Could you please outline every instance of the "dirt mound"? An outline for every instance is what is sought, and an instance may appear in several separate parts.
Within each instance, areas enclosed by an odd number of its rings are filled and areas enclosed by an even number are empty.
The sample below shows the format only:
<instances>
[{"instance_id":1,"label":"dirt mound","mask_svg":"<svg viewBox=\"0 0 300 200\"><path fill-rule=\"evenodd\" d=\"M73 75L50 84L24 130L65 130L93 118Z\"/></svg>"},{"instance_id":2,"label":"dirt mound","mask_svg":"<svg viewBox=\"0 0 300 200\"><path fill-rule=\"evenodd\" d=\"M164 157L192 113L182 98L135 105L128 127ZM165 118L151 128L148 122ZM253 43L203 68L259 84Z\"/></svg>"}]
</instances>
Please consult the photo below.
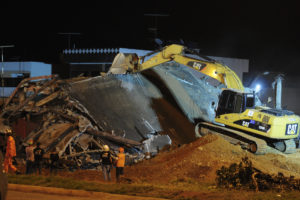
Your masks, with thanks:
<instances>
[{"instance_id":1,"label":"dirt mound","mask_svg":"<svg viewBox=\"0 0 300 200\"><path fill-rule=\"evenodd\" d=\"M190 178L208 181L211 181L215 179L215 173L217 169L223 165L227 165L234 161L237 161L247 153L238 146L234 146L230 144L221 137L214 135L208 135L189 144L185 144L178 148L163 152L151 160L146 160L134 166L132 166L126 169L126 175L138 181L156 181L160 182L179 181L183 181Z\"/></svg>"},{"instance_id":2,"label":"dirt mound","mask_svg":"<svg viewBox=\"0 0 300 200\"><path fill-rule=\"evenodd\" d=\"M292 154L291 155L277 154L255 155L243 149L237 145L233 145L219 136L215 135L208 135L188 144L184 145L178 148L162 152L157 156L150 160L146 160L136 165L126 168L126 176L136 181L154 182L158 182L187 181L191 179L201 180L203 182L214 182L216 178L216 171L223 166L228 166L233 163L239 163L242 158L246 156L252 161L254 167L265 173L272 174L276 174L280 172L287 176L292 175L296 177L300 177L300 162L298 158L300 153Z\"/></svg>"},{"instance_id":3,"label":"dirt mound","mask_svg":"<svg viewBox=\"0 0 300 200\"><path fill-rule=\"evenodd\" d=\"M152 159L146 160L134 165L125 167L125 177L134 182L157 183L170 183L196 181L211 183L215 183L217 175L215 171L219 170L223 166L228 167L233 163L239 163L243 157L247 157L255 168L266 174L275 174L281 173L288 177L292 175L296 178L300 178L300 152L293 154L287 155L276 152L263 155L255 155L243 149L238 145L233 145L221 137L216 135L207 135L191 143L165 150ZM103 181L102 174L99 170L81 170L73 173L69 172L60 174L60 175L70 177L86 180ZM114 180L115 173L113 168L112 179Z\"/></svg>"},{"instance_id":4,"label":"dirt mound","mask_svg":"<svg viewBox=\"0 0 300 200\"><path fill-rule=\"evenodd\" d=\"M145 160L140 163L130 166L125 166L125 177L136 182L159 182L180 181L185 181L189 179L193 179L210 181L214 181L216 172L222 165L228 165L234 161L238 161L247 153L238 146L232 145L219 136L213 135L208 135L191 143L183 145L177 148L169 149L159 153L157 156L149 160ZM102 173L97 170L78 170L73 173L71 172L67 172L59 173L59 175L63 176L76 178L84 180L91 180L102 181ZM112 173L112 178L114 178L114 173Z\"/></svg>"}]
</instances>

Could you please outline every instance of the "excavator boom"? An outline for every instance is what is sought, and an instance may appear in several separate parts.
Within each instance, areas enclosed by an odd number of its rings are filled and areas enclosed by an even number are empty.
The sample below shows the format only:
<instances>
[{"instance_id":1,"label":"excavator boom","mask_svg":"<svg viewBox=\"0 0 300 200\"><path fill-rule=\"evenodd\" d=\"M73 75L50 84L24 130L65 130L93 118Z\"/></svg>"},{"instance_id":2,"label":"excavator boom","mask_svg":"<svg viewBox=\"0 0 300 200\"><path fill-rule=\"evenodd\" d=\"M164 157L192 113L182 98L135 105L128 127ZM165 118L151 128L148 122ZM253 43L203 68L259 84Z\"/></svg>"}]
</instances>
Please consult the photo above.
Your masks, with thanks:
<instances>
[{"instance_id":1,"label":"excavator boom","mask_svg":"<svg viewBox=\"0 0 300 200\"><path fill-rule=\"evenodd\" d=\"M233 72L230 68L215 61L207 61L196 58L192 58L184 53L187 48L183 46L175 44L173 44L165 47L149 59L144 61L145 57L139 57L133 54L118 54L115 58L111 67L108 73L119 73L134 72L138 72L149 69L170 61L174 61L184 65L202 73L208 76L217 80L229 88L236 89L241 91L245 91L243 85L241 81L234 71Z\"/></svg>"}]
</instances>

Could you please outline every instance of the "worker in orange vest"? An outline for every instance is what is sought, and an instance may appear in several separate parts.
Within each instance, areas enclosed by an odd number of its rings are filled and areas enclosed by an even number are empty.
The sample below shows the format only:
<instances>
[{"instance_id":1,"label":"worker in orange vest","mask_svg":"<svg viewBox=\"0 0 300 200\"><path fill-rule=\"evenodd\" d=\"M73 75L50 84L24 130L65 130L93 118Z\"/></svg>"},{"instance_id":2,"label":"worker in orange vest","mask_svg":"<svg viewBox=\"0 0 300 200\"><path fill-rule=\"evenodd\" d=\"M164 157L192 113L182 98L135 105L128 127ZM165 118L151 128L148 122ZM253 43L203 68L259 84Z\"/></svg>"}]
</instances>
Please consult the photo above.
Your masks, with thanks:
<instances>
[{"instance_id":1,"label":"worker in orange vest","mask_svg":"<svg viewBox=\"0 0 300 200\"><path fill-rule=\"evenodd\" d=\"M120 180L120 175L123 175L124 174L125 158L124 149L125 148L121 147L119 148L119 152L117 156L116 167L116 177L118 183Z\"/></svg>"},{"instance_id":2,"label":"worker in orange vest","mask_svg":"<svg viewBox=\"0 0 300 200\"><path fill-rule=\"evenodd\" d=\"M6 129L6 131L5 131L8 136L7 141L6 151L4 163L4 170L7 174L9 169L11 169L14 173L18 174L20 173L17 169L13 164L13 159L16 155L16 150L15 141L12 135L12 130L10 129Z\"/></svg>"}]
</instances>

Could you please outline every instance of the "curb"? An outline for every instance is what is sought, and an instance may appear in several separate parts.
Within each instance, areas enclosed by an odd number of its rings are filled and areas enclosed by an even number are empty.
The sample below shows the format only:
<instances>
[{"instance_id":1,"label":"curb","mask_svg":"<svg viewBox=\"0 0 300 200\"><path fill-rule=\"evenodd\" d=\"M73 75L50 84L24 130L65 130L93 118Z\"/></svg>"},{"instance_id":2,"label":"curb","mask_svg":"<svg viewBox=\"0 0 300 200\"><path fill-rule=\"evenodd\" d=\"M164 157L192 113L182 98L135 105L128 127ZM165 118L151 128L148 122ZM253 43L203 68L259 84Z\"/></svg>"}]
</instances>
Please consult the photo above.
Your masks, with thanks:
<instances>
[{"instance_id":1,"label":"curb","mask_svg":"<svg viewBox=\"0 0 300 200\"><path fill-rule=\"evenodd\" d=\"M70 196L83 197L97 198L101 199L106 196L115 197L115 199L119 199L121 195L123 200L127 199L129 200L133 199L148 200L162 200L161 198L147 197L132 196L119 194L114 194L101 192L97 192L81 190L76 190L59 188L49 187L34 186L28 185L12 184L8 184L8 190L14 191L18 191L28 193L41 193L46 194Z\"/></svg>"}]
</instances>

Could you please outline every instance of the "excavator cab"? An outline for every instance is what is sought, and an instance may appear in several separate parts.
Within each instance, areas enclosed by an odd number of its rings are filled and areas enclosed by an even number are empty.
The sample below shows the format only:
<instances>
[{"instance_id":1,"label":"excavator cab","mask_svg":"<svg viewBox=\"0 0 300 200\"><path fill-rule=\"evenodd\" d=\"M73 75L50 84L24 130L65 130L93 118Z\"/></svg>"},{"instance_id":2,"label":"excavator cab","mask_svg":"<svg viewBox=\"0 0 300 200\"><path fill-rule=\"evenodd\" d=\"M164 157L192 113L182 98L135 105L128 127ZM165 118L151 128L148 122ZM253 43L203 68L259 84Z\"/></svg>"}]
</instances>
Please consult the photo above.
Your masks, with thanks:
<instances>
[{"instance_id":1,"label":"excavator cab","mask_svg":"<svg viewBox=\"0 0 300 200\"><path fill-rule=\"evenodd\" d=\"M256 105L255 93L246 93L231 89L224 89L220 96L215 119L216 123L222 124L224 126L216 128L215 125L210 125L203 123L200 126L223 132L227 132L227 137L229 134L233 138L239 138L238 141L247 143L251 152L262 154L264 151L266 145L270 146L284 153L294 153L296 146L295 140L298 138L299 134L300 117L296 115L292 112L287 110L282 110Z\"/></svg>"},{"instance_id":2,"label":"excavator cab","mask_svg":"<svg viewBox=\"0 0 300 200\"><path fill-rule=\"evenodd\" d=\"M247 109L256 107L255 106L255 94L253 93L244 93L233 90L223 90L221 94L219 99L219 103L216 111L216 115L218 116L223 114L232 113L241 113L245 111Z\"/></svg>"}]
</instances>

